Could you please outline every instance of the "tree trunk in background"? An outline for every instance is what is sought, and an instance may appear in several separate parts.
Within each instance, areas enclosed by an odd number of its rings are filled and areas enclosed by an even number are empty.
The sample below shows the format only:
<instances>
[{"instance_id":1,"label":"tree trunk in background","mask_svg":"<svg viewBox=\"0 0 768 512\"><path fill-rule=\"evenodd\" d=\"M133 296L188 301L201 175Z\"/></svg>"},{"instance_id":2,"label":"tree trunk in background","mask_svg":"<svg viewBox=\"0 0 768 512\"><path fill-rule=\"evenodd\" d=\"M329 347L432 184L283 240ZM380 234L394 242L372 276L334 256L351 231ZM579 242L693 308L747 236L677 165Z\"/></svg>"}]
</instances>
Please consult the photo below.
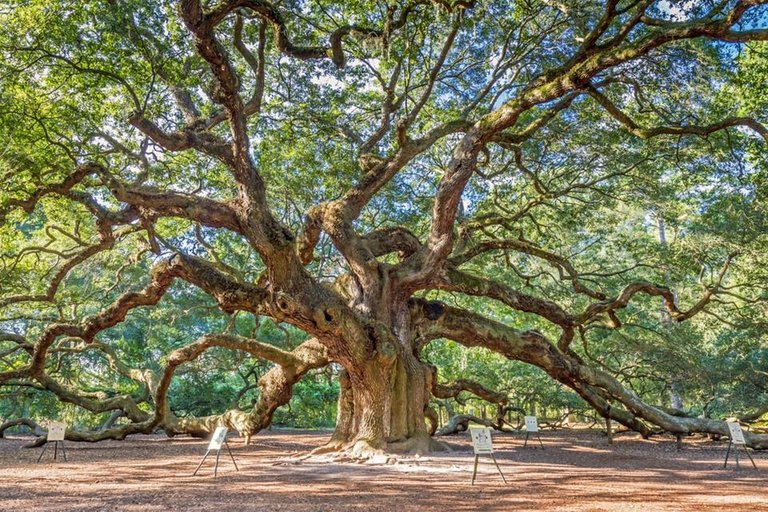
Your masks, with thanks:
<instances>
[{"instance_id":1,"label":"tree trunk in background","mask_svg":"<svg viewBox=\"0 0 768 512\"><path fill-rule=\"evenodd\" d=\"M674 409L679 410L683 410L684 406L683 400L680 392L680 388L676 375L670 375L668 379L670 387L670 406ZM659 243L663 248L667 248L667 239L664 219L661 213L657 211L656 214L657 219ZM663 325L669 329L674 328L674 324L662 301L660 308L662 321ZM671 281L668 270L665 274L665 285L669 285Z\"/></svg>"}]
</instances>

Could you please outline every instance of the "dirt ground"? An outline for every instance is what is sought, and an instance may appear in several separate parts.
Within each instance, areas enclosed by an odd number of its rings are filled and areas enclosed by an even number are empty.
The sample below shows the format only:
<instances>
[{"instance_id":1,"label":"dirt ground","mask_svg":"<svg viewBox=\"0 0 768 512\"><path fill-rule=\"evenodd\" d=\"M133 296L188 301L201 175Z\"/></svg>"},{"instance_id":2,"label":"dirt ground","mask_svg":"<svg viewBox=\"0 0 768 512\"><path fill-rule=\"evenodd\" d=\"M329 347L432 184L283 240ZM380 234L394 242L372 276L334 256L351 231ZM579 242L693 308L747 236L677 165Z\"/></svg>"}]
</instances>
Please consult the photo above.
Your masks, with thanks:
<instances>
[{"instance_id":1,"label":"dirt ground","mask_svg":"<svg viewBox=\"0 0 768 512\"><path fill-rule=\"evenodd\" d=\"M137 511L196 510L331 511L486 510L621 511L768 511L768 453L753 454L760 472L753 470L743 454L740 470L722 468L726 445L699 438L687 438L682 452L677 452L673 438L645 441L633 434L618 435L612 447L599 432L583 431L543 432L545 450L523 446L522 434L494 434L496 456L509 484L504 485L490 458L481 456L476 484L471 486L473 456L468 434L447 438L453 452L420 457L405 457L389 464L328 463L312 459L298 462L298 456L323 443L331 434L326 431L277 430L260 433L247 448L239 437L229 438L240 471L236 471L226 453L222 452L217 479L213 477L213 457L209 457L197 477L191 476L207 447L204 440L158 436L134 436L123 442L109 441L96 444L66 443L69 462L53 461L50 448L41 464L35 463L41 449L21 449L30 438L15 436L0 440L0 511Z\"/></svg>"}]
</instances>

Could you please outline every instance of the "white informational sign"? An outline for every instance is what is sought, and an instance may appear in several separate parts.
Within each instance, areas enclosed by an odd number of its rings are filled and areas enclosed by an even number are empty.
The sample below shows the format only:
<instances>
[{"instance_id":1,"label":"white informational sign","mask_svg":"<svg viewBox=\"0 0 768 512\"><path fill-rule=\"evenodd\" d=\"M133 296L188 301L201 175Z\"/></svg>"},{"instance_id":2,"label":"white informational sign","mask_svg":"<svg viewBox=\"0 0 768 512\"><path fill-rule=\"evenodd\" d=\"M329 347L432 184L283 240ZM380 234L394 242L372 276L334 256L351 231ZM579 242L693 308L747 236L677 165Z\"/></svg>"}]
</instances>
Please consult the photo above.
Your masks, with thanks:
<instances>
[{"instance_id":1,"label":"white informational sign","mask_svg":"<svg viewBox=\"0 0 768 512\"><path fill-rule=\"evenodd\" d=\"M208 448L208 450L219 450L224 442L228 433L228 427L221 426L216 428L210 441Z\"/></svg>"},{"instance_id":2,"label":"white informational sign","mask_svg":"<svg viewBox=\"0 0 768 512\"><path fill-rule=\"evenodd\" d=\"M525 424L527 432L532 433L539 432L539 429L536 416L525 416Z\"/></svg>"},{"instance_id":3,"label":"white informational sign","mask_svg":"<svg viewBox=\"0 0 768 512\"><path fill-rule=\"evenodd\" d=\"M470 428L470 432L472 440L474 452L476 455L481 454L493 454L493 449L491 435L491 429L486 427L481 428Z\"/></svg>"},{"instance_id":4,"label":"white informational sign","mask_svg":"<svg viewBox=\"0 0 768 512\"><path fill-rule=\"evenodd\" d=\"M64 441L67 424L62 422L51 422L48 428L47 441Z\"/></svg>"},{"instance_id":5,"label":"white informational sign","mask_svg":"<svg viewBox=\"0 0 768 512\"><path fill-rule=\"evenodd\" d=\"M727 422L730 433L731 443L738 445L746 445L746 443L741 426L738 422Z\"/></svg>"}]
</instances>

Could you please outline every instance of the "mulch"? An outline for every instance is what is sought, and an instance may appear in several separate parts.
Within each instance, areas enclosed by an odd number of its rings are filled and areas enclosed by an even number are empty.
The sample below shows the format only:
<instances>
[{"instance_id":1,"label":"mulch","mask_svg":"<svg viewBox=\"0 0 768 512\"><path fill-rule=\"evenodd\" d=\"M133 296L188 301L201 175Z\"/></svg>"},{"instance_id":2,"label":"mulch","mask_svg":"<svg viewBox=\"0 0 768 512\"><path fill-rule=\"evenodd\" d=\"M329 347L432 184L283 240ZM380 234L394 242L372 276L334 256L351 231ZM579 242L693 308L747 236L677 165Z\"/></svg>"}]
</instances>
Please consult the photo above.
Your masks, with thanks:
<instances>
[{"instance_id":1,"label":"mulch","mask_svg":"<svg viewBox=\"0 0 768 512\"><path fill-rule=\"evenodd\" d=\"M22 449L31 438L11 435L0 441L0 511L193 511L197 510L244 511L468 511L472 510L633 511L768 511L768 453L755 452L756 472L743 454L739 471L732 462L723 470L726 444L701 437L686 437L683 450L677 452L674 437L643 440L634 434L618 435L611 446L598 431L568 430L541 433L546 449L523 445L523 434L493 434L496 456L509 484L504 484L490 458L481 456L476 484L471 486L473 455L468 434L444 438L453 451L425 456L403 456L388 464L324 462L315 458L299 461L299 457L328 440L330 431L274 430L260 433L248 447L240 437L228 438L240 470L236 472L226 451L221 452L217 478L213 477L214 456L210 456L197 476L191 476L206 450L206 441L184 437L132 436L124 441L107 441L95 444L66 443L68 462L53 460L50 448L41 463L35 463L41 449Z\"/></svg>"}]
</instances>

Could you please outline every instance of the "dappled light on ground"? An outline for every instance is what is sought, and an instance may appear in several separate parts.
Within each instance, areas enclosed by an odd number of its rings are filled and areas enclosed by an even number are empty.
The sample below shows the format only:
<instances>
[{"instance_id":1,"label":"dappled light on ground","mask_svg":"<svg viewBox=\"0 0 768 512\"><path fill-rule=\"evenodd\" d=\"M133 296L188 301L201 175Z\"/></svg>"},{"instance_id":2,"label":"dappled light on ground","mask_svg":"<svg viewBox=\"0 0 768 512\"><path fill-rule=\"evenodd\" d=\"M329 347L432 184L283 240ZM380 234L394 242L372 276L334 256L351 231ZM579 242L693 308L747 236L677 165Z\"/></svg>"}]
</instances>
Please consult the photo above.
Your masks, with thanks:
<instances>
[{"instance_id":1,"label":"dappled light on ground","mask_svg":"<svg viewBox=\"0 0 768 512\"><path fill-rule=\"evenodd\" d=\"M18 437L0 441L0 509L19 512L47 510L68 511L265 510L316 511L367 510L547 510L567 511L686 510L768 510L768 453L755 453L759 473L743 464L740 470L722 468L726 445L698 437L687 438L680 453L671 437L645 441L632 434L619 435L611 447L599 433L583 431L542 434L546 449L523 448L523 436L512 434L494 434L496 456L509 483L505 487L490 460L481 458L476 485L470 485L473 459L468 434L447 438L452 452L418 457L404 456L385 465L319 462L311 459L293 464L285 464L328 440L330 432L276 431L260 433L247 448L239 438L229 438L240 470L236 472L225 452L221 455L218 478L213 479L213 456L208 459L197 477L190 476L205 452L206 442L197 439L156 436L134 436L123 442L109 441L96 444L67 443L69 463L47 459L36 465L39 450L20 449L30 439Z\"/></svg>"}]
</instances>

